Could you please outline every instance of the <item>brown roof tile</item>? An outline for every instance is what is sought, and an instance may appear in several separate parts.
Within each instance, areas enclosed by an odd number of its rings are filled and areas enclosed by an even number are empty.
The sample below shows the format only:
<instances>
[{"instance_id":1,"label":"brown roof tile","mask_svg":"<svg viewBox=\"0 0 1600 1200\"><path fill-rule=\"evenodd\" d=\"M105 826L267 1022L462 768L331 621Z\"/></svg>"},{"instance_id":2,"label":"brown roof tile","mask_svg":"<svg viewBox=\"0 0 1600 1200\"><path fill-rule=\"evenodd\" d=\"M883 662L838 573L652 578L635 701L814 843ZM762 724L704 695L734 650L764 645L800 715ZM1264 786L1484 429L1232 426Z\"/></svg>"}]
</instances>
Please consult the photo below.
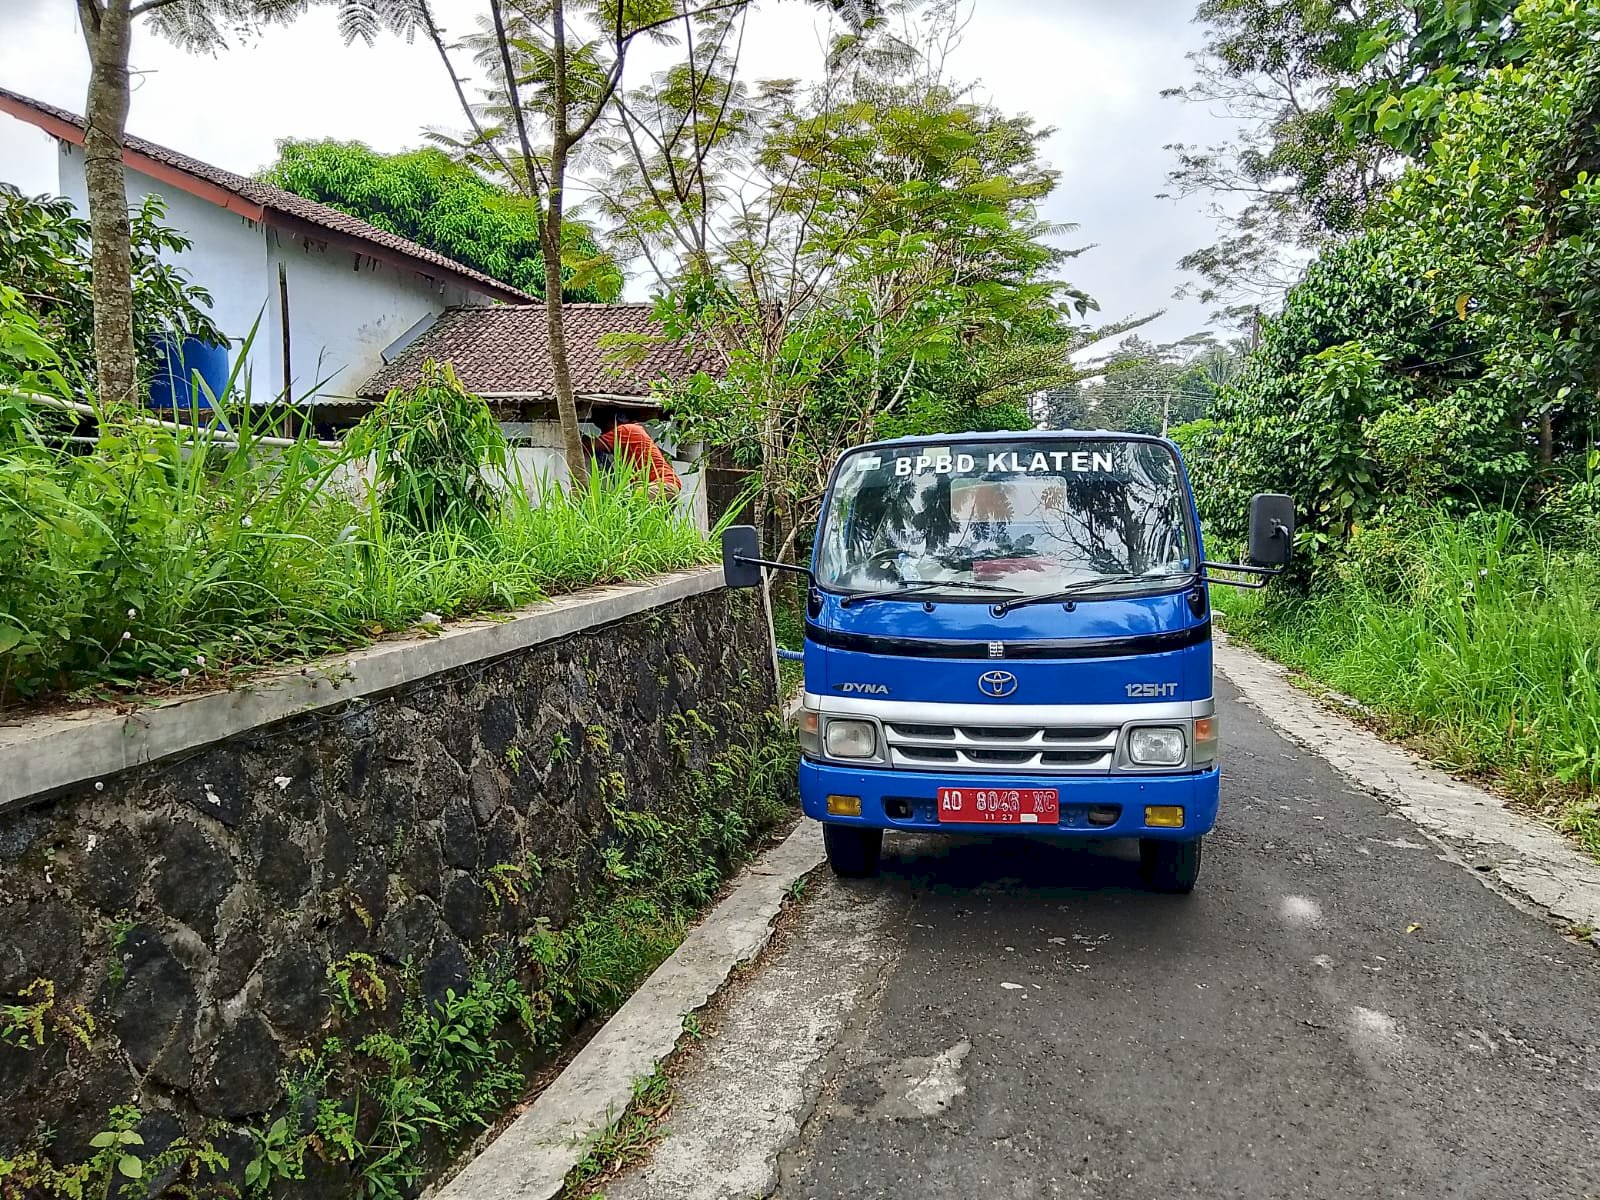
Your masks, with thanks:
<instances>
[{"instance_id":1,"label":"brown roof tile","mask_svg":"<svg viewBox=\"0 0 1600 1200\"><path fill-rule=\"evenodd\" d=\"M358 389L360 395L377 398L394 387L414 384L425 360L450 361L467 390L486 396L544 398L554 396L554 377L548 350L545 309L540 305L456 307L445 311L434 324ZM648 398L654 380L680 381L700 369L713 369L710 354L666 344L649 348L640 363L623 367L612 365L598 343L608 333L659 335L663 332L650 304L570 304L565 305L565 332L574 393Z\"/></svg>"},{"instance_id":2,"label":"brown roof tile","mask_svg":"<svg viewBox=\"0 0 1600 1200\"><path fill-rule=\"evenodd\" d=\"M417 262L423 268L435 268L477 285L478 289L495 298L517 302L532 302L535 298L437 252L333 208L276 187L208 164L144 139L129 135L124 138L124 154L138 156L236 196L268 213L276 213L368 243ZM81 145L85 121L81 116L0 87L0 110Z\"/></svg>"}]
</instances>

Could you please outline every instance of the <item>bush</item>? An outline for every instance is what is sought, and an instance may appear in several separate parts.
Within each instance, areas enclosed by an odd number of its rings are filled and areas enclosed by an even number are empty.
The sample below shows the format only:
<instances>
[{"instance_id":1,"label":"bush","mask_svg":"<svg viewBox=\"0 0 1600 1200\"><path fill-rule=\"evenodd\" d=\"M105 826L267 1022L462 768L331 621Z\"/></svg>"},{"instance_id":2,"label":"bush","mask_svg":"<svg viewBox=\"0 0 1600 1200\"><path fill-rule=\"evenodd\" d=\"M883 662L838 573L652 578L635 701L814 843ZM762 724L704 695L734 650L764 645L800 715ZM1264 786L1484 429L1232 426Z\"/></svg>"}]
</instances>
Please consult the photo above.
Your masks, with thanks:
<instances>
[{"instance_id":1,"label":"bush","mask_svg":"<svg viewBox=\"0 0 1600 1200\"><path fill-rule=\"evenodd\" d=\"M25 197L11 185L0 182L0 279L18 290L23 305L51 346L47 357L50 365L64 364L93 384L93 323L88 223L74 216L72 202L62 197ZM165 209L159 197L148 196L131 218L134 323L141 371L147 378L163 364L161 336L170 333L192 336L216 346L224 339L207 314L212 302L209 293L166 259L191 247L187 238L162 224Z\"/></svg>"},{"instance_id":2,"label":"bush","mask_svg":"<svg viewBox=\"0 0 1600 1200\"><path fill-rule=\"evenodd\" d=\"M1512 514L1484 512L1456 521L1434 516L1406 524L1384 523L1359 530L1318 591L1307 597L1216 594L1230 628L1287 664L1373 708L1389 725L1449 768L1498 777L1532 799L1558 798L1570 788L1579 796L1600 790L1600 540L1552 549ZM1600 853L1600 825L1579 823L1592 849ZM1569 822L1594 807L1582 799L1561 809Z\"/></svg>"},{"instance_id":3,"label":"bush","mask_svg":"<svg viewBox=\"0 0 1600 1200\"><path fill-rule=\"evenodd\" d=\"M384 513L415 530L434 530L449 526L480 530L487 525L497 504L497 486L505 483L506 444L485 402L462 388L450 364L428 361L422 365L420 382L412 390L393 389L348 437L351 454L373 460L379 502Z\"/></svg>"},{"instance_id":4,"label":"bush","mask_svg":"<svg viewBox=\"0 0 1600 1200\"><path fill-rule=\"evenodd\" d=\"M303 439L287 447L268 447L246 417L236 447L199 431L153 425L141 414L102 410L93 453L79 453L35 419L39 411L0 394L0 559L9 565L0 579L0 702L149 687L186 688L202 676L237 672L356 645L410 625L425 612L448 616L527 603L554 592L681 569L713 558L707 539L672 507L651 498L624 469L599 474L583 494L488 487L488 470L505 451L486 445L486 411L459 390L423 399L423 420L369 434L391 456L376 487L357 495L335 481L360 472L362 439L329 450ZM454 458L463 421L470 446ZM417 418L417 407L402 400L403 418Z\"/></svg>"}]
</instances>

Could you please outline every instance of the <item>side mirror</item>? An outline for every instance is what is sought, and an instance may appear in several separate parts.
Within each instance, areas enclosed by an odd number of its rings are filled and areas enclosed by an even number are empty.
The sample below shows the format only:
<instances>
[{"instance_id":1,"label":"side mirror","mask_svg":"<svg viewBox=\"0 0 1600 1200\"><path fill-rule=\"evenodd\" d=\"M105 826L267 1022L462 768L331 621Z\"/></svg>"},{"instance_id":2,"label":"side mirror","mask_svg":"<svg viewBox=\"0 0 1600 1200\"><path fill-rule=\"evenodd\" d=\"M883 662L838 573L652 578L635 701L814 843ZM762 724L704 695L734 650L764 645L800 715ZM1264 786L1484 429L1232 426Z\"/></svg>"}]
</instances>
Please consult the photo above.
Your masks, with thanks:
<instances>
[{"instance_id":1,"label":"side mirror","mask_svg":"<svg viewBox=\"0 0 1600 1200\"><path fill-rule=\"evenodd\" d=\"M1294 502L1290 496L1264 493L1253 496L1250 506L1248 544L1248 558L1251 563L1265 567L1282 567L1290 561L1295 523Z\"/></svg>"},{"instance_id":2,"label":"side mirror","mask_svg":"<svg viewBox=\"0 0 1600 1200\"><path fill-rule=\"evenodd\" d=\"M725 530L722 536L722 553L725 584L731 588L757 588L762 582L762 569L757 560L761 557L759 532L754 526L732 526Z\"/></svg>"}]
</instances>

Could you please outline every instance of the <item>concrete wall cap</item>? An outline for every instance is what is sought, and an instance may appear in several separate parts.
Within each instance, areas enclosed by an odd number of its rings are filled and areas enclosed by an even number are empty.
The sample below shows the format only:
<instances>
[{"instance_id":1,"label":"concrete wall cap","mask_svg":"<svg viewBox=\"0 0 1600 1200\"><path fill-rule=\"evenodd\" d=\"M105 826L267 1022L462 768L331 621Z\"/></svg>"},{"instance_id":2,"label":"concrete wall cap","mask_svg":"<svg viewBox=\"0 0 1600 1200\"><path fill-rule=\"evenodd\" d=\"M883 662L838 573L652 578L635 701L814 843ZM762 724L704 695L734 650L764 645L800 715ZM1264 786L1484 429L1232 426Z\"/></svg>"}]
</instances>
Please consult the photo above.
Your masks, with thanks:
<instances>
[{"instance_id":1,"label":"concrete wall cap","mask_svg":"<svg viewBox=\"0 0 1600 1200\"><path fill-rule=\"evenodd\" d=\"M193 751L247 731L310 712L392 693L435 676L589 630L722 587L721 567L705 567L633 584L593 588L520 609L500 619L461 621L444 626L437 635L390 639L361 650L329 656L287 670L266 672L233 689L173 698L123 713L103 706L60 715L35 716L0 722L0 811L131 769Z\"/></svg>"}]
</instances>

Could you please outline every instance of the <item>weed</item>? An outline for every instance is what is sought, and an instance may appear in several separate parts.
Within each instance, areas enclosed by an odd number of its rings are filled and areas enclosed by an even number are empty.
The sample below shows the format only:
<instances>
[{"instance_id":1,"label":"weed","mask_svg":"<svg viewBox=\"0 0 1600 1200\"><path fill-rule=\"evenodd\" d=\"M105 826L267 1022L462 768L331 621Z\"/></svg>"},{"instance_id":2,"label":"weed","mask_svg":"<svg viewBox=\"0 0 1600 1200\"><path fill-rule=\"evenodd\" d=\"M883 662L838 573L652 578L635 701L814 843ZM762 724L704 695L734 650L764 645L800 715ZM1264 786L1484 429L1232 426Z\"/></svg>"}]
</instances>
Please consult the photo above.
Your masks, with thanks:
<instances>
[{"instance_id":1,"label":"weed","mask_svg":"<svg viewBox=\"0 0 1600 1200\"><path fill-rule=\"evenodd\" d=\"M520 777L525 754L521 747L514 745L510 745L505 752L504 758L508 767L515 776Z\"/></svg>"},{"instance_id":2,"label":"weed","mask_svg":"<svg viewBox=\"0 0 1600 1200\"><path fill-rule=\"evenodd\" d=\"M143 1139L136 1130L141 1114L135 1106L121 1105L109 1111L106 1128L90 1139L91 1157L78 1163L58 1166L40 1146L29 1147L14 1157L0 1157L0 1195L35 1198L39 1200L141 1199L149 1194L148 1180L167 1175L174 1177L162 1194L177 1196L201 1195L197 1182L227 1169L229 1161L208 1142L197 1143L180 1137L158 1154L146 1157Z\"/></svg>"},{"instance_id":3,"label":"weed","mask_svg":"<svg viewBox=\"0 0 1600 1200\"><path fill-rule=\"evenodd\" d=\"M552 735L549 757L550 766L554 766L566 761L572 756L572 740L570 736L563 732L558 731Z\"/></svg>"},{"instance_id":4,"label":"weed","mask_svg":"<svg viewBox=\"0 0 1600 1200\"><path fill-rule=\"evenodd\" d=\"M53 980L38 978L18 993L20 998L34 1003L0 1005L0 1042L20 1048L38 1048L45 1044L47 1028L80 1043L86 1049L92 1048L95 1025L94 1017L79 1004L66 1009L57 1006L56 987Z\"/></svg>"},{"instance_id":5,"label":"weed","mask_svg":"<svg viewBox=\"0 0 1600 1200\"><path fill-rule=\"evenodd\" d=\"M604 727L598 724L591 724L585 730L585 744L589 750L603 757L610 755L610 746L608 734Z\"/></svg>"},{"instance_id":6,"label":"weed","mask_svg":"<svg viewBox=\"0 0 1600 1200\"><path fill-rule=\"evenodd\" d=\"M245 1182L252 1190L263 1193L274 1182L280 1180L296 1180L304 1178L304 1143L289 1130L287 1118L279 1116L266 1130L252 1133L256 1143L256 1155L246 1167Z\"/></svg>"},{"instance_id":7,"label":"weed","mask_svg":"<svg viewBox=\"0 0 1600 1200\"><path fill-rule=\"evenodd\" d=\"M519 904L523 897L542 876L542 866L536 858L530 856L521 863L500 863L488 869L483 880L483 885L497 908Z\"/></svg>"},{"instance_id":8,"label":"weed","mask_svg":"<svg viewBox=\"0 0 1600 1200\"><path fill-rule=\"evenodd\" d=\"M349 1016L356 1016L364 1009L378 1008L386 1003L388 994L387 986L372 955L362 952L353 952L329 965L327 972L332 997Z\"/></svg>"},{"instance_id":9,"label":"weed","mask_svg":"<svg viewBox=\"0 0 1600 1200\"><path fill-rule=\"evenodd\" d=\"M0 556L10 565L0 584L0 703L193 687L204 676L222 678L364 644L384 632L410 629L425 612L449 617L510 608L592 584L641 578L711 560L710 542L672 506L655 501L621 468L596 474L583 492L524 485L494 460L505 446L481 402L450 392L449 419L469 429L466 460L453 460L412 405L385 406L386 417L333 449L304 438L285 448L261 444L262 435L280 433L242 388L217 400L232 415L237 445L214 440L208 432L150 425L113 406L99 407L98 438L89 453L51 437L33 420L0 420ZM377 482L363 491L343 481L360 476L370 447L381 459ZM422 403L439 409L438 387Z\"/></svg>"},{"instance_id":10,"label":"weed","mask_svg":"<svg viewBox=\"0 0 1600 1200\"><path fill-rule=\"evenodd\" d=\"M631 1099L624 1112L607 1126L587 1148L583 1157L568 1175L562 1194L563 1200L577 1200L580 1196L592 1200L604 1199L590 1187L596 1180L612 1175L640 1160L659 1136L661 1119L671 1105L673 1094L669 1080L659 1070L635 1082Z\"/></svg>"},{"instance_id":11,"label":"weed","mask_svg":"<svg viewBox=\"0 0 1600 1200\"><path fill-rule=\"evenodd\" d=\"M121 950L135 923L127 918L125 914L120 914L117 919L111 922L108 930L109 956L107 980L113 990L120 988L126 978L126 962Z\"/></svg>"}]
</instances>

